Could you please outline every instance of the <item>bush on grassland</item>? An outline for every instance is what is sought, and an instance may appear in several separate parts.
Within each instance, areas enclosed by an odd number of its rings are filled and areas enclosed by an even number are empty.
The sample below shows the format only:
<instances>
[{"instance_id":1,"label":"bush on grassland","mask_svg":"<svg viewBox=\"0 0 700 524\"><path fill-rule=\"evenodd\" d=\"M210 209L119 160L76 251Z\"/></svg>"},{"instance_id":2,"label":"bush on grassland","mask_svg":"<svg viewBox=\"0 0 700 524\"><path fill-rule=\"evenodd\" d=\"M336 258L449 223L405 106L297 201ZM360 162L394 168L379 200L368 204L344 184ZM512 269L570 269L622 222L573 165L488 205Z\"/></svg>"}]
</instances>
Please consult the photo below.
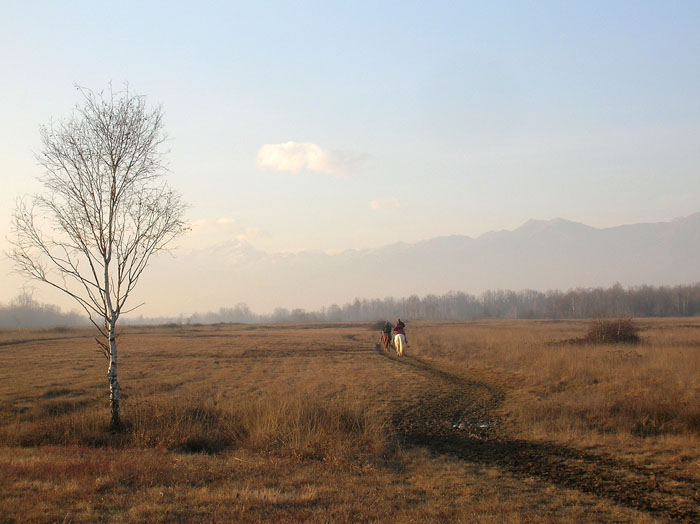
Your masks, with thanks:
<instances>
[{"instance_id":1,"label":"bush on grassland","mask_svg":"<svg viewBox=\"0 0 700 524\"><path fill-rule=\"evenodd\" d=\"M630 318L619 318L617 319L599 319L592 321L584 338L585 342L604 344L629 343L640 343L639 328Z\"/></svg>"}]
</instances>

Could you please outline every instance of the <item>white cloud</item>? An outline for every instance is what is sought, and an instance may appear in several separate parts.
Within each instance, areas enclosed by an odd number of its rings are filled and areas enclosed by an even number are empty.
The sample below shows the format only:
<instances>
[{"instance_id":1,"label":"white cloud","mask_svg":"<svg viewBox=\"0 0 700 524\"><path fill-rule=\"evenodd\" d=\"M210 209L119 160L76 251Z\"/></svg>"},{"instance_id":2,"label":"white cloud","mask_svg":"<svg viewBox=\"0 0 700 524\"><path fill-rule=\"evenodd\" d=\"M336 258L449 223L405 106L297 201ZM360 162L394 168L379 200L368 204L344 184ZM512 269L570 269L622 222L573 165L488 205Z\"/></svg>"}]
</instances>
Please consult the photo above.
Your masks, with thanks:
<instances>
[{"instance_id":1,"label":"white cloud","mask_svg":"<svg viewBox=\"0 0 700 524\"><path fill-rule=\"evenodd\" d=\"M392 209L397 209L401 207L400 202L396 199L385 199L381 200L373 200L370 202L370 206L373 210Z\"/></svg>"},{"instance_id":2,"label":"white cloud","mask_svg":"<svg viewBox=\"0 0 700 524\"><path fill-rule=\"evenodd\" d=\"M203 218L190 221L191 229L178 245L180 247L200 249L226 242L233 240L244 241L249 241L266 236L265 232L259 228L246 225L239 220L231 217L224 216L217 218Z\"/></svg>"},{"instance_id":3,"label":"white cloud","mask_svg":"<svg viewBox=\"0 0 700 524\"><path fill-rule=\"evenodd\" d=\"M199 219L197 220L191 221L190 225L194 231L194 229L197 229L202 228L207 226L208 222L207 220L203 219Z\"/></svg>"},{"instance_id":4,"label":"white cloud","mask_svg":"<svg viewBox=\"0 0 700 524\"><path fill-rule=\"evenodd\" d=\"M290 141L285 143L275 144L264 144L257 153L256 167L261 170L269 170L286 172L297 174L304 170L339 176L345 176L362 161L362 156L355 153L339 151L324 150L319 145L312 143L301 143Z\"/></svg>"},{"instance_id":5,"label":"white cloud","mask_svg":"<svg viewBox=\"0 0 700 524\"><path fill-rule=\"evenodd\" d=\"M208 232L219 229L229 228L237 223L236 218L225 217L221 217L213 220L205 219L201 219L193 220L190 224L193 231L197 233Z\"/></svg>"},{"instance_id":6,"label":"white cloud","mask_svg":"<svg viewBox=\"0 0 700 524\"><path fill-rule=\"evenodd\" d=\"M261 230L256 227L247 227L242 233L236 235L236 239L240 241L248 241L257 237L261 234Z\"/></svg>"}]
</instances>

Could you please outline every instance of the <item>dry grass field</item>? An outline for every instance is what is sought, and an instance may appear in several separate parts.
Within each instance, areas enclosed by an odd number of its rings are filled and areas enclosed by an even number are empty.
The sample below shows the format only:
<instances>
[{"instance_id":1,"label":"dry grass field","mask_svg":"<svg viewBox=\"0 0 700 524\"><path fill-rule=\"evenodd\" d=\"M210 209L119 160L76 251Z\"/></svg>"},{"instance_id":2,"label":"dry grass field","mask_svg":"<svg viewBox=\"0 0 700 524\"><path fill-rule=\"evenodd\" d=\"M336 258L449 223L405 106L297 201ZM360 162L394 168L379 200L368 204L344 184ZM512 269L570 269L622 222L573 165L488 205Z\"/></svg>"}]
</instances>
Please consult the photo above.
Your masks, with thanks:
<instances>
[{"instance_id":1,"label":"dry grass field","mask_svg":"<svg viewBox=\"0 0 700 524\"><path fill-rule=\"evenodd\" d=\"M700 522L700 319L640 320L642 342L632 345L573 344L567 341L585 334L587 322L501 321L462 323L408 323L409 354L400 359L377 348L379 334L366 324L277 326L180 326L126 329L120 339L120 379L125 430L118 435L105 432L108 421L106 366L88 329L0 331L0 522L115 522L153 523L180 522L484 522Z\"/></svg>"}]
</instances>

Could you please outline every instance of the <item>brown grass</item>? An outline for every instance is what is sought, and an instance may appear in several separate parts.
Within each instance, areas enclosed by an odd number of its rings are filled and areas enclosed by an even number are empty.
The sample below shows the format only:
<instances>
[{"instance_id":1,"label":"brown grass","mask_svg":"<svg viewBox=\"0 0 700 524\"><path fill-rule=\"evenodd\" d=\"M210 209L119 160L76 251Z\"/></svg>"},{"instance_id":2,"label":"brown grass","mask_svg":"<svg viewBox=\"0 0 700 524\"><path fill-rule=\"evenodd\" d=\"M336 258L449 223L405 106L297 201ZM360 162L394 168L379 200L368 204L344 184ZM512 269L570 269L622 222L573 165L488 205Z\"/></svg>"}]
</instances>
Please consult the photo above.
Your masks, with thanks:
<instances>
[{"instance_id":1,"label":"brown grass","mask_svg":"<svg viewBox=\"0 0 700 524\"><path fill-rule=\"evenodd\" d=\"M510 394L505 410L518 432L529 438L562 440L571 443L627 443L636 437L661 446L664 439L678 442L685 449L697 446L700 435L700 320L678 320L647 320L640 324L642 340L634 346L611 346L606 343L569 344L570 339L585 340L591 330L587 321L507 321L422 325L410 336L414 351L427 358L460 365L465 369L506 386Z\"/></svg>"},{"instance_id":2,"label":"brown grass","mask_svg":"<svg viewBox=\"0 0 700 524\"><path fill-rule=\"evenodd\" d=\"M5 444L17 446L36 446L55 445L66 446L159 448L192 452L216 453L228 449L244 448L261 452L297 455L319 458L343 458L354 453L380 453L385 444L385 420L369 416L357 404L347 399L334 399L325 403L300 393L282 399L274 397L223 403L208 398L171 400L158 403L146 400L131 401L124 423L124 429L119 433L110 433L105 425L104 412L97 402L90 407L83 403L59 402L43 402L33 414L5 425L0 431L0 437Z\"/></svg>"},{"instance_id":3,"label":"brown grass","mask_svg":"<svg viewBox=\"0 0 700 524\"><path fill-rule=\"evenodd\" d=\"M467 463L451 456L435 456L421 449L401 449L389 422L397 405L420 402L429 392L428 377L375 353L376 333L364 325L331 326L221 326L130 328L120 340L120 373L126 430L117 436L108 432L106 368L87 329L0 332L0 522L584 522L653 522L652 518L601 499L507 474L495 467ZM641 463L650 462L699 476L700 320L644 321L641 344L619 348L596 344L572 345L560 342L586 333L586 322L511 321L409 324L409 354L448 365L451 371L503 386L509 394L501 409L513 430L525 438L563 441L579 446L594 446Z\"/></svg>"},{"instance_id":4,"label":"brown grass","mask_svg":"<svg viewBox=\"0 0 700 524\"><path fill-rule=\"evenodd\" d=\"M294 376L295 357L270 358L273 369L265 369L261 365L269 353L261 349L259 358L242 358L243 363L255 362L252 368L238 369L238 373L253 372L236 385L216 380L231 364L231 357L243 356L234 332L222 337L229 350L225 356L216 346L198 347L202 340L219 338L213 333L200 337L194 335L205 330L197 329L179 333L195 340L195 347L174 343L171 353L158 330L141 332L156 335L146 340L160 348L153 352L128 354L134 336L124 338L123 377L123 432L112 434L105 427L105 388L96 355L91 355L88 336L79 338L80 348L75 359L66 359L61 373L67 382L61 383L49 368L33 367L31 376L10 356L19 373L13 387L22 387L30 394L33 388L42 390L35 398L18 396L0 409L0 440L8 445L21 446L59 445L63 446L158 447L170 450L213 453L228 449L244 448L261 452L343 459L358 453L380 454L386 445L386 417L366 411L361 404L340 392L320 397L313 385L321 370L310 370L303 376ZM47 336L46 332L32 333L28 341L17 343L18 332L5 333L8 346L18 351L35 351L33 357L48 358L45 342L66 348L77 342L75 337ZM88 369L79 382L71 380L82 367L80 360L92 356ZM129 375L129 367L135 360L140 371L137 379ZM264 380L259 375L282 373L283 380ZM245 341L254 343L258 336L254 333ZM302 379L313 383L294 385ZM43 382L48 376L55 382Z\"/></svg>"}]
</instances>

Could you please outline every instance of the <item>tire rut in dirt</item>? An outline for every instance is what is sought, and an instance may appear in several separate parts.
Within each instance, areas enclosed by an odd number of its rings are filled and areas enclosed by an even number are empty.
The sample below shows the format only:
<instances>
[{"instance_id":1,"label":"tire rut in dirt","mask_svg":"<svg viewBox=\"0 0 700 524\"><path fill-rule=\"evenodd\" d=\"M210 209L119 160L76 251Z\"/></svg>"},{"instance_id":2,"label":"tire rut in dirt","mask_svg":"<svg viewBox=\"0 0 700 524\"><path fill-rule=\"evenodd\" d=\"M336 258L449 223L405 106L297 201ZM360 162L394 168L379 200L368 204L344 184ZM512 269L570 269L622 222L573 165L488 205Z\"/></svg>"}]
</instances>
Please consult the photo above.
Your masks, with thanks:
<instances>
[{"instance_id":1,"label":"tire rut in dirt","mask_svg":"<svg viewBox=\"0 0 700 524\"><path fill-rule=\"evenodd\" d=\"M419 373L431 375L435 380L435 394L411 406L404 405L393 414L393 424L399 436L406 444L425 447L436 453L455 455L470 462L494 466L518 475L535 477L550 483L609 499L620 505L650 513L656 517L683 522L700 522L700 486L696 479L666 471L642 467L620 459L551 443L528 441L509 437L503 430L495 411L503 401L504 393L493 386L458 376L415 357L396 358L379 351L382 355L402 365L409 366Z\"/></svg>"}]
</instances>

